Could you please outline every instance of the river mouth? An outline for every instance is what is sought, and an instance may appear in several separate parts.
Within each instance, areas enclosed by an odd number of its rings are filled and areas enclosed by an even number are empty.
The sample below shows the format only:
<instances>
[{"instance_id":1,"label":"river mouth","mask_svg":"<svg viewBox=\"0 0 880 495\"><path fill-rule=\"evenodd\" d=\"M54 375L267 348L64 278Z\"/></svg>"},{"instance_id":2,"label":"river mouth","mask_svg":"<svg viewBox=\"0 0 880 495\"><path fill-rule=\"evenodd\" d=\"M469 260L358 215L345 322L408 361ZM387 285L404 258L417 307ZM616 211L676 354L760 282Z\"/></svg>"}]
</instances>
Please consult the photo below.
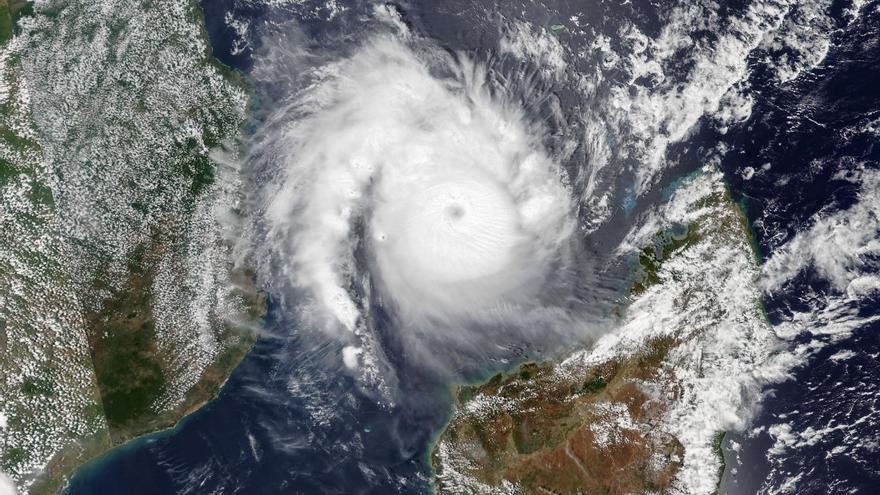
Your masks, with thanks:
<instances>
[{"instance_id":1,"label":"river mouth","mask_svg":"<svg viewBox=\"0 0 880 495\"><path fill-rule=\"evenodd\" d=\"M843 125L808 104L811 95L830 104L843 96L834 93L831 69L811 57L822 52L859 65L843 40L823 51L826 26L810 26L810 36L786 36L804 30L800 18L841 25L838 37L874 32L851 14L761 2L714 9L713 5L597 6L591 15L555 2L551 6L526 5L520 13L458 1L441 5L365 5L218 2L203 7L216 56L239 71L252 85L245 172L257 219L240 247L256 263L259 283L270 296L268 315L258 341L216 398L174 429L132 441L74 475L67 493L182 493L241 490L262 493L454 493L439 459L444 431L479 438L475 399L527 404L528 383L543 383L546 410L558 414L556 397L576 397L579 410L555 423L518 411L485 415L511 425L510 442L493 453L523 471L501 473L489 468L472 477L487 486L516 481L524 471L517 461L545 449L584 477L577 481L597 488L605 473L589 465L602 461L587 447L615 444L615 430L643 441L633 458L648 459L652 448L669 458L646 479L626 479L633 491L685 485L688 492L710 493L720 485L731 494L782 485L804 467L792 452L811 452L797 436L812 425L807 417L796 414L804 394L795 384L778 385L791 369L824 388L811 359L818 357L848 384L848 363L870 366L852 343L877 344L852 328L866 328L876 307L872 258L861 258L842 245L839 258L808 250L820 240L846 237L864 251L871 245L848 227L858 220L870 232L874 159L866 149L870 125L858 111ZM611 416L665 425L661 441L649 446L637 428L575 428L611 424ZM549 380L572 355L582 359L585 374L570 382ZM706 314L702 333L676 327L693 307ZM813 133L861 136L829 147L809 144ZM705 212L717 207L726 225L707 234ZM841 337L827 337L816 322L834 321ZM809 174L793 148L802 146L813 159ZM833 168L835 152L863 164ZM830 453L847 439L820 438ZM687 398L702 417L675 408ZM840 474L840 460L821 464L830 473ZM471 445L491 450L493 438L480 438ZM709 199L682 201L683 190ZM681 288L694 279L710 289ZM741 310L741 318L711 320ZM536 477L551 486L553 473ZM808 321L806 335L793 327ZM815 46L788 46L795 39Z\"/></svg>"}]
</instances>

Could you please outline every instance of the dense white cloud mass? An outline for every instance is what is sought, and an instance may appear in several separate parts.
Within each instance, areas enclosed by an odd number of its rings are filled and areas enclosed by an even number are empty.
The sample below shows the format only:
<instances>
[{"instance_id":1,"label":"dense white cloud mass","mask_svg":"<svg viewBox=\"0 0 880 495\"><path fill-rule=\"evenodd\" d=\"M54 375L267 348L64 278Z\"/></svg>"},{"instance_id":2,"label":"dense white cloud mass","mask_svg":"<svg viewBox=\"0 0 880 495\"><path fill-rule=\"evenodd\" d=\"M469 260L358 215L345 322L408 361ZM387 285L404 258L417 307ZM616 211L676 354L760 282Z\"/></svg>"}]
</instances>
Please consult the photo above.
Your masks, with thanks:
<instances>
[{"instance_id":1,"label":"dense white cloud mass","mask_svg":"<svg viewBox=\"0 0 880 495\"><path fill-rule=\"evenodd\" d=\"M16 495L17 493L15 486L12 481L4 474L0 471L0 495Z\"/></svg>"},{"instance_id":2,"label":"dense white cloud mass","mask_svg":"<svg viewBox=\"0 0 880 495\"><path fill-rule=\"evenodd\" d=\"M774 254L766 264L764 286L769 291L778 290L802 271L812 266L821 277L829 281L835 289L855 297L875 291L880 285L872 272L871 260L875 259L880 249L880 243L877 239L880 232L880 219L877 214L880 209L880 200L876 193L880 184L880 172L858 170L838 177L860 184L858 200L851 208L830 212L821 212L810 227L800 232Z\"/></svg>"},{"instance_id":3,"label":"dense white cloud mass","mask_svg":"<svg viewBox=\"0 0 880 495\"><path fill-rule=\"evenodd\" d=\"M495 319L506 310L532 300L575 226L569 194L557 165L547 156L521 113L494 98L487 88L484 69L463 57L452 57L431 48L415 49L406 40L380 34L347 58L321 67L319 81L297 94L294 102L279 113L296 115L273 140L273 147L284 176L269 200L266 217L271 240L289 244L285 269L297 286L313 296L315 309L352 331L358 324L360 305L348 288L357 273L355 251L365 247L367 267L386 304L407 321L421 323Z\"/></svg>"}]
</instances>

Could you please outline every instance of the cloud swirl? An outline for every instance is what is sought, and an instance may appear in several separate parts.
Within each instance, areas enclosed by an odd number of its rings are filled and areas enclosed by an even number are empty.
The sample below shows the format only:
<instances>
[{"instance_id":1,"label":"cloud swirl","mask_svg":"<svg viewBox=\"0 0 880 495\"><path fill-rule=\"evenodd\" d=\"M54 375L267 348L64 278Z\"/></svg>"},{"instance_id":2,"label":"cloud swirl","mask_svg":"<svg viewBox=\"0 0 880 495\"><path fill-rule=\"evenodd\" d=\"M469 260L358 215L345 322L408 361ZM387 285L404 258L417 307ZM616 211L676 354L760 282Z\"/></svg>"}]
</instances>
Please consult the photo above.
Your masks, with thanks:
<instances>
[{"instance_id":1,"label":"cloud swirl","mask_svg":"<svg viewBox=\"0 0 880 495\"><path fill-rule=\"evenodd\" d=\"M496 317L500 309L525 303L535 296L575 226L571 197L558 167L543 149L522 112L491 94L484 68L463 56L453 56L435 49L418 50L402 38L383 34L372 39L349 57L319 67L317 79L276 112L285 123L266 142L282 176L266 199L265 216L270 240L285 253L285 273L311 297L312 314L322 314L346 329L355 330L362 311L350 288L352 277L357 277L356 248L365 248L367 272L389 307L402 318L423 323L463 319L481 321Z\"/></svg>"}]
</instances>

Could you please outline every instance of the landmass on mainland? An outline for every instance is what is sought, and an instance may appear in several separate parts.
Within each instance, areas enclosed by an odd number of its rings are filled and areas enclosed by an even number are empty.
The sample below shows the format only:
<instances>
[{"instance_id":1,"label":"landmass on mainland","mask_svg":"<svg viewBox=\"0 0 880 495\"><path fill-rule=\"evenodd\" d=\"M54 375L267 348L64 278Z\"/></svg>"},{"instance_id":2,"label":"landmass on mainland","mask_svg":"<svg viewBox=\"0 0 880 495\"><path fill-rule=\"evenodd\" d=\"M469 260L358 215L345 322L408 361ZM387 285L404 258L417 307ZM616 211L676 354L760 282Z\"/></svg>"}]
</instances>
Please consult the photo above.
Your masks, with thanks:
<instances>
[{"instance_id":1,"label":"landmass on mainland","mask_svg":"<svg viewBox=\"0 0 880 495\"><path fill-rule=\"evenodd\" d=\"M27 2L0 0L0 470L25 494L56 494L76 467L133 438L172 426L213 397L256 340L254 328L262 316L265 302L247 268L233 263L234 222L220 220L241 215L237 171L228 164L235 161L238 135L245 120L249 90L241 77L213 59L197 1Z\"/></svg>"}]
</instances>

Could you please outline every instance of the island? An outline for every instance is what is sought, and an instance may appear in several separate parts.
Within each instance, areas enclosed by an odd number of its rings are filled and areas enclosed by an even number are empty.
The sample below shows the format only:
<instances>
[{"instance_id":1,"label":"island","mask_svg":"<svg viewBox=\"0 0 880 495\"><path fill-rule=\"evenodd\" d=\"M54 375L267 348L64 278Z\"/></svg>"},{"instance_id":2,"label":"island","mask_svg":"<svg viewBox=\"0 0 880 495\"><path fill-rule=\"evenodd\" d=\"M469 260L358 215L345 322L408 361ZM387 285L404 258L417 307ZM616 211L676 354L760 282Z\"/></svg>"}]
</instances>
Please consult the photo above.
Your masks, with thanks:
<instances>
[{"instance_id":1,"label":"island","mask_svg":"<svg viewBox=\"0 0 880 495\"><path fill-rule=\"evenodd\" d=\"M719 172L708 166L679 186L673 197L629 237L639 249L632 253L636 272L628 297L622 302L624 315L617 330L598 339L595 345L556 362L522 364L510 373L496 375L484 383L457 387L454 414L434 446L431 457L437 493L525 494L630 493L713 493L717 490L724 465L722 443L725 431L746 425L762 383L751 370L770 358L776 341L763 313L756 281L758 266L747 222L725 187Z\"/></svg>"}]
</instances>

